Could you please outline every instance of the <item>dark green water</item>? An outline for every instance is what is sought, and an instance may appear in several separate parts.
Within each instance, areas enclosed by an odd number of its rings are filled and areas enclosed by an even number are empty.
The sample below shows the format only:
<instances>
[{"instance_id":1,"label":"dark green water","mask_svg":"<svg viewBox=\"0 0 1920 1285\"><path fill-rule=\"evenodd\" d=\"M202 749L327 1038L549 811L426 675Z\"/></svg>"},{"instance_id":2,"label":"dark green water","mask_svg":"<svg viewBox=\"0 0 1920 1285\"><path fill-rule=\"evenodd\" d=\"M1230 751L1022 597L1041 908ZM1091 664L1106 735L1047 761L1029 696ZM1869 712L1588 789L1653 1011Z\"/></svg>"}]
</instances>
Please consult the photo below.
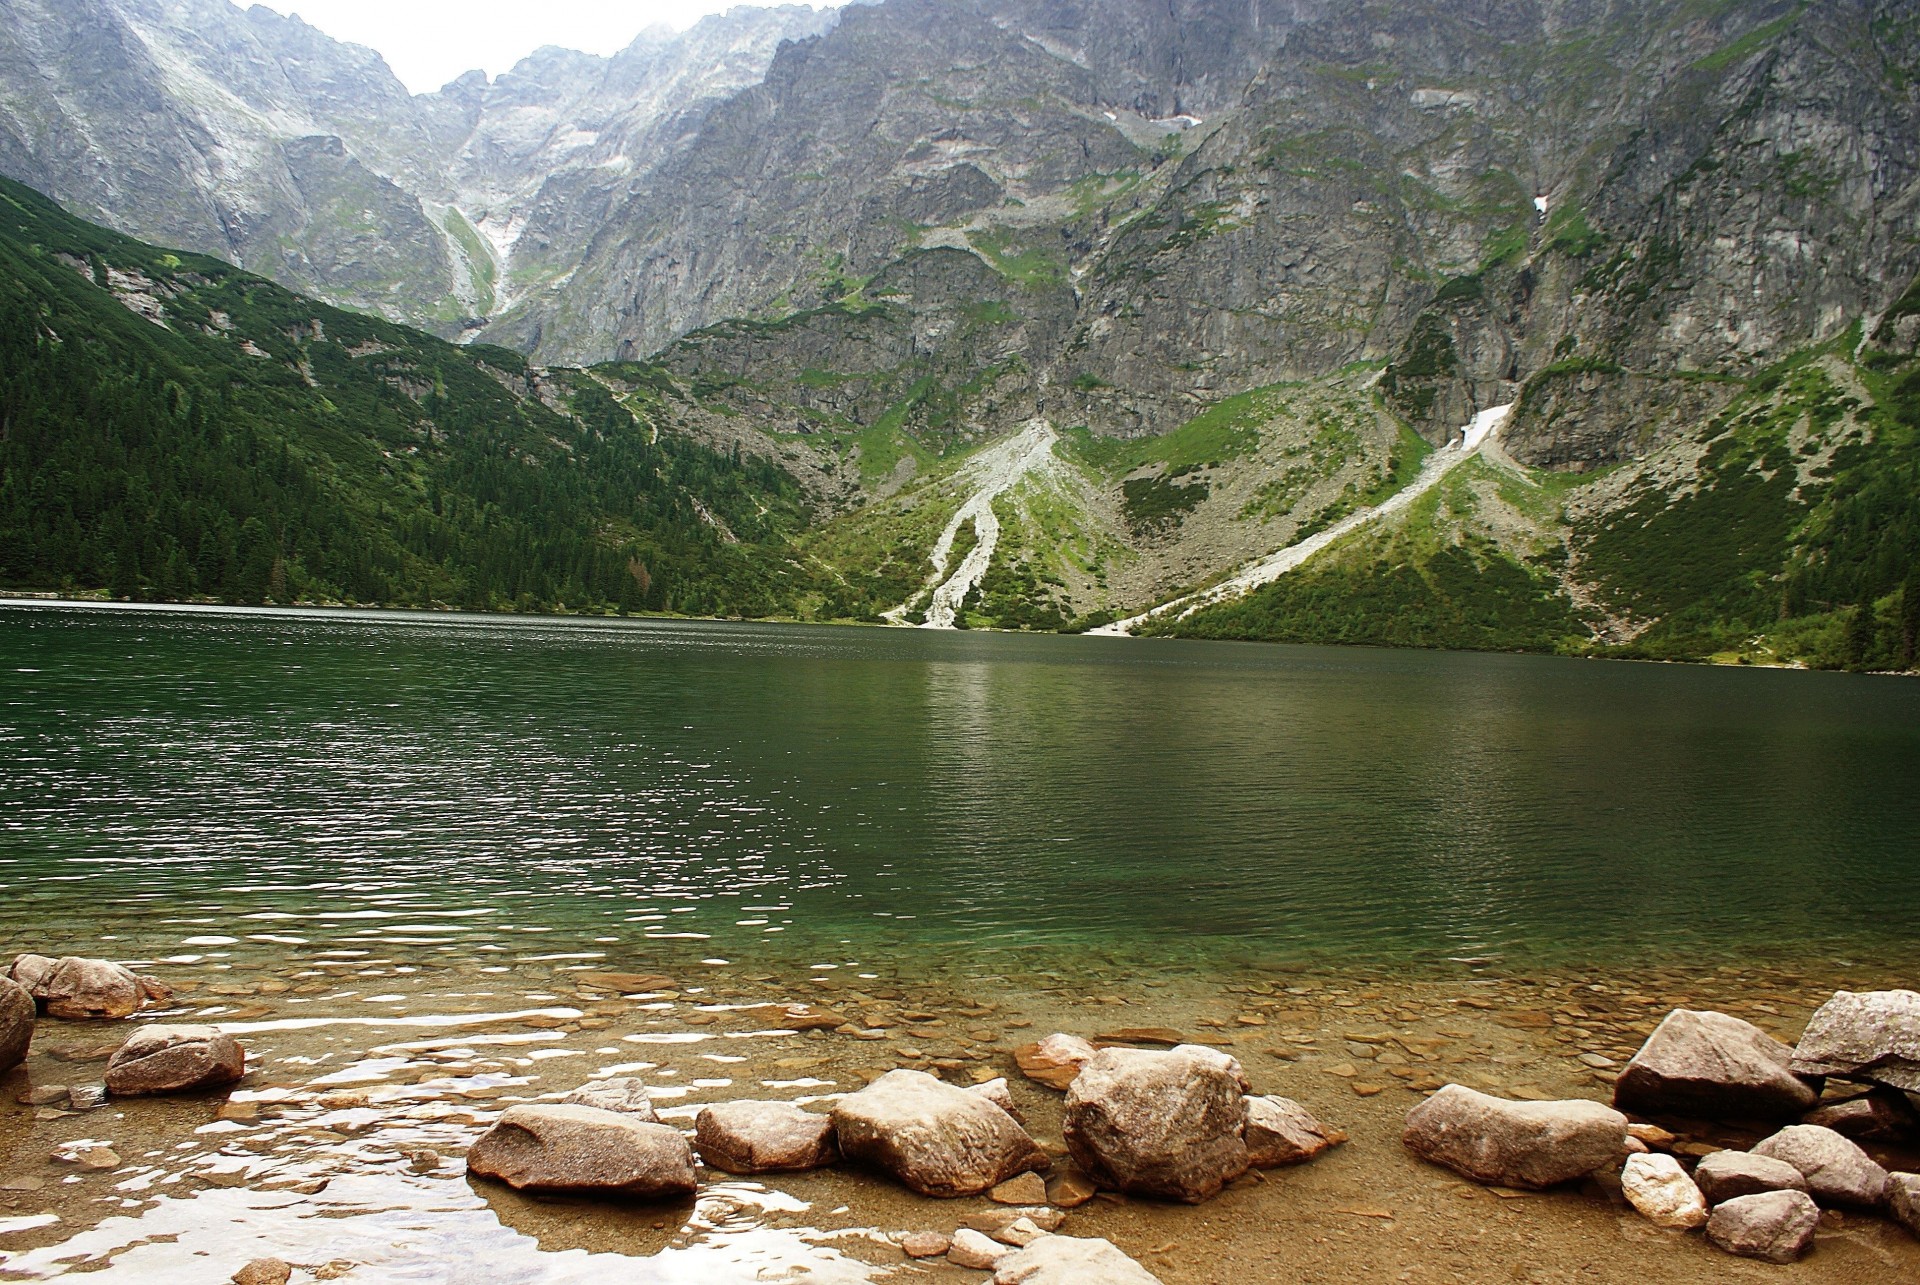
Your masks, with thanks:
<instances>
[{"instance_id":1,"label":"dark green water","mask_svg":"<svg viewBox=\"0 0 1920 1285\"><path fill-rule=\"evenodd\" d=\"M1394 964L1488 955L1520 960L1659 960L1897 952L1920 936L1920 683L1873 677L1596 663L1525 657L747 625L0 607L0 946L120 940L122 955L202 948L352 950L399 942L451 951L592 951L628 961L701 955L784 964L1021 951L1034 960L1094 952L1139 961L1338 959Z\"/></svg>"}]
</instances>

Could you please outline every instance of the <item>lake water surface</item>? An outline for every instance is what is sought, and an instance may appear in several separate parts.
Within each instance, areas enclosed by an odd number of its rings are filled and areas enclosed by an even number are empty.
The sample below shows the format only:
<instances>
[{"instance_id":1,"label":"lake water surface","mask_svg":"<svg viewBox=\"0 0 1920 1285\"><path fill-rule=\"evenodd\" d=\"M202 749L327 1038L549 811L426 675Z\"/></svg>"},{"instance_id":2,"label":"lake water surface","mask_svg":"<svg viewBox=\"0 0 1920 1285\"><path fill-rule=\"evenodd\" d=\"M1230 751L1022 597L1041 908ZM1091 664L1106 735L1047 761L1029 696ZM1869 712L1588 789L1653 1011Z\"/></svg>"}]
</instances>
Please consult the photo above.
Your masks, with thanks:
<instances>
[{"instance_id":1,"label":"lake water surface","mask_svg":"<svg viewBox=\"0 0 1920 1285\"><path fill-rule=\"evenodd\" d=\"M1920 684L1888 678L1483 655L749 624L507 619L417 614L102 609L21 605L0 609L0 941L29 945L59 923L155 956L230 937L237 949L352 949L380 940L461 953L551 942L638 957L855 963L879 955L1067 960L1086 954L1204 968L1212 961L1689 960L1898 951L1920 934Z\"/></svg>"}]
</instances>

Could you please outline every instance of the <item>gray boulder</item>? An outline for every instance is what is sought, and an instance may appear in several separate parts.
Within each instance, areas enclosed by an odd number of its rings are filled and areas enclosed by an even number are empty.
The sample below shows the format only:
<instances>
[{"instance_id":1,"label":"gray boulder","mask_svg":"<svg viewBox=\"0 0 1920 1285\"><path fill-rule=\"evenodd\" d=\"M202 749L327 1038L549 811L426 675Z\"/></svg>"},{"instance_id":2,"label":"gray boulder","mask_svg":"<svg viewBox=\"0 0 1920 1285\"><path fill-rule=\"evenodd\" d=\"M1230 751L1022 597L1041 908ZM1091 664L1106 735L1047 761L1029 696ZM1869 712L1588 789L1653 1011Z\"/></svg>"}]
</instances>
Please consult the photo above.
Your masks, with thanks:
<instances>
[{"instance_id":1,"label":"gray boulder","mask_svg":"<svg viewBox=\"0 0 1920 1285\"><path fill-rule=\"evenodd\" d=\"M1613 1105L1627 1111L1727 1119L1766 1119L1797 1118L1818 1104L1818 1088L1793 1072L1793 1050L1746 1021L1717 1012L1677 1009L1670 1012L1617 1078Z\"/></svg>"},{"instance_id":2,"label":"gray boulder","mask_svg":"<svg viewBox=\"0 0 1920 1285\"><path fill-rule=\"evenodd\" d=\"M1068 1151L1078 1166L1103 1187L1192 1203L1207 1199L1251 1166L1245 1139L1247 1108L1241 1078L1218 1058L1183 1050L1161 1052L1110 1047L1087 1061L1067 1092L1063 1130Z\"/></svg>"},{"instance_id":3,"label":"gray boulder","mask_svg":"<svg viewBox=\"0 0 1920 1285\"><path fill-rule=\"evenodd\" d=\"M588 1106L631 1116L645 1123L660 1123L642 1080L630 1077L618 1077L590 1082L571 1091L561 1099L562 1104Z\"/></svg>"},{"instance_id":4,"label":"gray boulder","mask_svg":"<svg viewBox=\"0 0 1920 1285\"><path fill-rule=\"evenodd\" d=\"M1539 1102L1507 1101L1452 1083L1409 1112L1402 1142L1417 1154L1481 1183L1542 1190L1618 1164L1627 1149L1626 1116L1601 1104L1583 1100Z\"/></svg>"},{"instance_id":5,"label":"gray boulder","mask_svg":"<svg viewBox=\"0 0 1920 1285\"><path fill-rule=\"evenodd\" d=\"M24 1062L34 1034L38 1008L27 989L10 980L0 977L0 1073L8 1070Z\"/></svg>"},{"instance_id":6,"label":"gray boulder","mask_svg":"<svg viewBox=\"0 0 1920 1285\"><path fill-rule=\"evenodd\" d=\"M1743 1196L1783 1190L1806 1191L1806 1179L1797 1168L1783 1160L1742 1151L1726 1150L1713 1153L1701 1159L1694 1170L1693 1178L1709 1205L1714 1206Z\"/></svg>"},{"instance_id":7,"label":"gray boulder","mask_svg":"<svg viewBox=\"0 0 1920 1285\"><path fill-rule=\"evenodd\" d=\"M1877 1210L1885 1200L1888 1173L1856 1144L1833 1130L1813 1125L1793 1125L1779 1131L1752 1148L1754 1154L1781 1160L1793 1165L1805 1178L1808 1192L1817 1202Z\"/></svg>"},{"instance_id":8,"label":"gray boulder","mask_svg":"<svg viewBox=\"0 0 1920 1285\"><path fill-rule=\"evenodd\" d=\"M831 1118L788 1102L740 1100L704 1107L696 1117L694 1147L702 1159L711 1167L741 1175L808 1170L830 1165L839 1157Z\"/></svg>"},{"instance_id":9,"label":"gray boulder","mask_svg":"<svg viewBox=\"0 0 1920 1285\"><path fill-rule=\"evenodd\" d=\"M1139 1285L1161 1285L1159 1279L1105 1239L1047 1235L996 1261L992 1285Z\"/></svg>"},{"instance_id":10,"label":"gray boulder","mask_svg":"<svg viewBox=\"0 0 1920 1285\"><path fill-rule=\"evenodd\" d=\"M1324 1125L1300 1104L1290 1099L1274 1096L1250 1096L1246 1098L1247 1120L1244 1137L1251 1165L1258 1168L1271 1168L1308 1161L1325 1151L1346 1141L1348 1137L1343 1131Z\"/></svg>"},{"instance_id":11,"label":"gray boulder","mask_svg":"<svg viewBox=\"0 0 1920 1285\"><path fill-rule=\"evenodd\" d=\"M1806 1193L1798 1191L1776 1191L1733 1198L1715 1208L1705 1227L1708 1241L1731 1254L1784 1264L1798 1260L1812 1243L1820 1215L1817 1205Z\"/></svg>"},{"instance_id":12,"label":"gray boulder","mask_svg":"<svg viewBox=\"0 0 1920 1285\"><path fill-rule=\"evenodd\" d=\"M531 1192L605 1195L641 1199L670 1200L692 1196L697 1186L692 1153L686 1138L677 1129L597 1107L563 1104L511 1106L473 1145L466 1158L470 1173Z\"/></svg>"},{"instance_id":13,"label":"gray boulder","mask_svg":"<svg viewBox=\"0 0 1920 1285\"><path fill-rule=\"evenodd\" d=\"M114 1097L144 1096L223 1086L237 1081L245 1075L245 1054L238 1042L212 1025L146 1025L129 1037L109 1058L105 1078L107 1092Z\"/></svg>"},{"instance_id":14,"label":"gray boulder","mask_svg":"<svg viewBox=\"0 0 1920 1285\"><path fill-rule=\"evenodd\" d=\"M944 1197L978 1195L1017 1173L1048 1167L1048 1157L1012 1117L988 1098L945 1083L920 1071L893 1070L835 1105L831 1118L841 1151L849 1159L876 1167L921 1194Z\"/></svg>"},{"instance_id":15,"label":"gray boulder","mask_svg":"<svg viewBox=\"0 0 1920 1285\"><path fill-rule=\"evenodd\" d=\"M1802 1074L1835 1076L1869 1080L1912 1093L1920 1093L1920 994L1908 989L1859 993L1839 991L1813 1015L1793 1054L1793 1068Z\"/></svg>"},{"instance_id":16,"label":"gray boulder","mask_svg":"<svg viewBox=\"0 0 1920 1285\"><path fill-rule=\"evenodd\" d=\"M1892 1217L1916 1236L1920 1238L1920 1174L1908 1173L1894 1173L1889 1176L1887 1188L1887 1207Z\"/></svg>"}]
</instances>

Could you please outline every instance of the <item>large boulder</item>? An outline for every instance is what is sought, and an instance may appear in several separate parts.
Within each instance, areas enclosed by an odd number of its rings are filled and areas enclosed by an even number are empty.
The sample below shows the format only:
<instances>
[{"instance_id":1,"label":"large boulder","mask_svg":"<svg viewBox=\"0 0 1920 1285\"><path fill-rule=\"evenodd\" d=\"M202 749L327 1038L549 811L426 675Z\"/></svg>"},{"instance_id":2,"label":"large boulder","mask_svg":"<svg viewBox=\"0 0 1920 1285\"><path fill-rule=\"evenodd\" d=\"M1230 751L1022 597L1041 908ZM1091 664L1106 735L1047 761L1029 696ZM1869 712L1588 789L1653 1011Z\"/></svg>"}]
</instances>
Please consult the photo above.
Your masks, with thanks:
<instances>
[{"instance_id":1,"label":"large boulder","mask_svg":"<svg viewBox=\"0 0 1920 1285\"><path fill-rule=\"evenodd\" d=\"M1662 1154L1635 1154L1628 1157L1621 1176L1622 1193L1636 1210L1659 1227L1688 1230L1703 1226L1708 1219L1708 1206L1700 1190L1673 1156Z\"/></svg>"},{"instance_id":2,"label":"large boulder","mask_svg":"<svg viewBox=\"0 0 1920 1285\"><path fill-rule=\"evenodd\" d=\"M1525 1102L1500 1099L1451 1083L1409 1113L1402 1141L1421 1157L1484 1183L1541 1190L1619 1163L1627 1149L1626 1116L1601 1104L1584 1100Z\"/></svg>"},{"instance_id":3,"label":"large boulder","mask_svg":"<svg viewBox=\"0 0 1920 1285\"><path fill-rule=\"evenodd\" d=\"M1343 1131L1324 1125L1300 1104L1290 1099L1274 1096L1250 1096L1246 1098L1247 1118L1244 1138L1250 1162L1256 1168L1270 1168L1309 1161L1324 1151L1346 1142L1348 1136Z\"/></svg>"},{"instance_id":4,"label":"large boulder","mask_svg":"<svg viewBox=\"0 0 1920 1285\"><path fill-rule=\"evenodd\" d=\"M9 1070L24 1061L35 1031L37 1007L30 993L23 987L8 979L0 978L0 1073Z\"/></svg>"},{"instance_id":5,"label":"large boulder","mask_svg":"<svg viewBox=\"0 0 1920 1285\"><path fill-rule=\"evenodd\" d=\"M1217 1059L1185 1050L1154 1051L1110 1047L1089 1059L1067 1092L1063 1132L1068 1151L1079 1166L1100 1185L1130 1193L1196 1203L1215 1195L1226 1183L1246 1172L1251 1163L1245 1140L1247 1110L1242 1079Z\"/></svg>"},{"instance_id":6,"label":"large boulder","mask_svg":"<svg viewBox=\"0 0 1920 1285\"><path fill-rule=\"evenodd\" d=\"M1706 1239L1728 1253L1784 1264L1798 1260L1812 1243L1820 1215L1819 1208L1806 1193L1798 1191L1777 1191L1733 1198L1715 1208L1706 1225Z\"/></svg>"},{"instance_id":7,"label":"large boulder","mask_svg":"<svg viewBox=\"0 0 1920 1285\"><path fill-rule=\"evenodd\" d=\"M591 1082L572 1090L561 1099L561 1104L588 1106L631 1116L644 1123L660 1123L643 1081L633 1077L616 1077Z\"/></svg>"},{"instance_id":8,"label":"large boulder","mask_svg":"<svg viewBox=\"0 0 1920 1285\"><path fill-rule=\"evenodd\" d=\"M1080 1070L1097 1050L1091 1043L1080 1037L1057 1032L1035 1043L1019 1046L1014 1051L1015 1063L1027 1078L1059 1090L1067 1089Z\"/></svg>"},{"instance_id":9,"label":"large boulder","mask_svg":"<svg viewBox=\"0 0 1920 1285\"><path fill-rule=\"evenodd\" d=\"M1890 1175L1887 1187L1887 1208L1892 1217L1916 1236L1920 1238L1920 1174L1908 1173L1895 1173Z\"/></svg>"},{"instance_id":10,"label":"large boulder","mask_svg":"<svg viewBox=\"0 0 1920 1285\"><path fill-rule=\"evenodd\" d=\"M1829 1075L1873 1081L1911 1093L1920 1093L1920 994L1908 989L1859 993L1839 991L1813 1015L1793 1054L1793 1069L1806 1075Z\"/></svg>"},{"instance_id":11,"label":"large boulder","mask_svg":"<svg viewBox=\"0 0 1920 1285\"><path fill-rule=\"evenodd\" d=\"M105 1078L108 1093L115 1096L145 1096L221 1086L240 1080L245 1073L245 1054L238 1042L215 1027L206 1025L149 1025L135 1032L109 1058Z\"/></svg>"},{"instance_id":12,"label":"large boulder","mask_svg":"<svg viewBox=\"0 0 1920 1285\"><path fill-rule=\"evenodd\" d=\"M1751 1148L1755 1154L1781 1160L1793 1165L1805 1177L1808 1193L1821 1204L1835 1204L1867 1209L1879 1209L1885 1198L1888 1174L1855 1143L1830 1129L1813 1125L1791 1125Z\"/></svg>"},{"instance_id":13,"label":"large boulder","mask_svg":"<svg viewBox=\"0 0 1920 1285\"><path fill-rule=\"evenodd\" d=\"M1806 1178L1797 1168L1783 1160L1736 1150L1724 1150L1709 1154L1696 1165L1693 1178L1709 1205L1714 1206L1742 1196L1782 1190L1806 1191Z\"/></svg>"},{"instance_id":14,"label":"large boulder","mask_svg":"<svg viewBox=\"0 0 1920 1285\"><path fill-rule=\"evenodd\" d=\"M831 1118L788 1102L743 1100L716 1104L703 1108L696 1118L694 1146L702 1159L711 1167L742 1175L814 1169L832 1164L839 1157Z\"/></svg>"},{"instance_id":15,"label":"large boulder","mask_svg":"<svg viewBox=\"0 0 1920 1285\"><path fill-rule=\"evenodd\" d=\"M1731 1119L1796 1119L1818 1103L1818 1088L1792 1071L1793 1049L1746 1021L1717 1012L1677 1009L1670 1012L1617 1078L1613 1104L1624 1111Z\"/></svg>"},{"instance_id":16,"label":"large boulder","mask_svg":"<svg viewBox=\"0 0 1920 1285\"><path fill-rule=\"evenodd\" d=\"M1132 1285L1161 1285L1159 1279L1105 1239L1047 1235L996 1261L992 1285Z\"/></svg>"},{"instance_id":17,"label":"large boulder","mask_svg":"<svg viewBox=\"0 0 1920 1285\"><path fill-rule=\"evenodd\" d=\"M944 1197L978 1195L1017 1173L1048 1167L1048 1157L1010 1115L988 1098L945 1083L924 1072L893 1070L835 1105L831 1117L841 1151L847 1158L878 1168L921 1194Z\"/></svg>"},{"instance_id":18,"label":"large boulder","mask_svg":"<svg viewBox=\"0 0 1920 1285\"><path fill-rule=\"evenodd\" d=\"M672 1200L691 1196L698 1187L691 1148L678 1129L595 1107L558 1104L512 1106L471 1147L466 1160L470 1173L531 1192L606 1195L637 1199Z\"/></svg>"},{"instance_id":19,"label":"large boulder","mask_svg":"<svg viewBox=\"0 0 1920 1285\"><path fill-rule=\"evenodd\" d=\"M13 965L12 979L23 984L50 1017L68 1020L121 1019L136 1013L146 998L139 978L119 965L104 960L65 956L48 967L44 956L20 956Z\"/></svg>"}]
</instances>

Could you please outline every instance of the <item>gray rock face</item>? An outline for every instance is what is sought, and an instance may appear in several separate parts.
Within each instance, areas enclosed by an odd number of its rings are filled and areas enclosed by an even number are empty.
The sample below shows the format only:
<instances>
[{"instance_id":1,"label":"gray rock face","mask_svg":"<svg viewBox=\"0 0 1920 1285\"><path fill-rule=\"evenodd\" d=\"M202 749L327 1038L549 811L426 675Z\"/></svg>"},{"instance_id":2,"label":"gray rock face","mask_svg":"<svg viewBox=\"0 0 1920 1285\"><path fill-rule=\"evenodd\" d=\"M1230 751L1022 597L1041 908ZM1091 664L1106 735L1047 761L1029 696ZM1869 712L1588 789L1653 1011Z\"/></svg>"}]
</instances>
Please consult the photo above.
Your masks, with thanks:
<instances>
[{"instance_id":1,"label":"gray rock face","mask_svg":"<svg viewBox=\"0 0 1920 1285\"><path fill-rule=\"evenodd\" d=\"M679 1130L610 1111L579 1105L512 1106L474 1144L467 1156L468 1171L526 1191L602 1195L651 1200L673 1200L691 1196L698 1187L691 1148Z\"/></svg>"},{"instance_id":2,"label":"gray rock face","mask_svg":"<svg viewBox=\"0 0 1920 1285\"><path fill-rule=\"evenodd\" d=\"M1920 1237L1920 1174L1908 1173L1894 1173L1889 1176L1887 1188L1887 1205L1890 1215L1916 1237Z\"/></svg>"},{"instance_id":3,"label":"gray rock face","mask_svg":"<svg viewBox=\"0 0 1920 1285\"><path fill-rule=\"evenodd\" d=\"M1806 1178L1797 1168L1783 1160L1741 1151L1727 1150L1713 1153L1701 1159L1694 1171L1693 1178L1710 1206L1743 1196L1785 1190L1806 1191Z\"/></svg>"},{"instance_id":4,"label":"gray rock face","mask_svg":"<svg viewBox=\"0 0 1920 1285\"><path fill-rule=\"evenodd\" d=\"M1624 1069L1615 1085L1614 1103L1619 1109L1644 1113L1700 1116L1717 1119L1762 1119L1797 1118L1818 1103L1818 1089L1798 1076L1789 1067L1794 1050L1743 1020L1719 1013L1677 1009L1669 1014Z\"/></svg>"},{"instance_id":5,"label":"gray rock face","mask_svg":"<svg viewBox=\"0 0 1920 1285\"><path fill-rule=\"evenodd\" d=\"M992 1285L1091 1285L1159 1285L1159 1279L1105 1239L1047 1235L996 1261Z\"/></svg>"},{"instance_id":6,"label":"gray rock face","mask_svg":"<svg viewBox=\"0 0 1920 1285\"><path fill-rule=\"evenodd\" d=\"M562 1104L594 1107L630 1116L647 1123L660 1123L642 1080L629 1077L617 1077L588 1083L570 1092L561 1100Z\"/></svg>"},{"instance_id":7,"label":"gray rock face","mask_svg":"<svg viewBox=\"0 0 1920 1285\"><path fill-rule=\"evenodd\" d=\"M896 1069L837 1103L831 1117L841 1151L847 1158L880 1169L921 1194L948 1197L980 1194L1015 1174L1047 1167L1047 1157L1011 1116L984 1097L944 1083L926 1073Z\"/></svg>"},{"instance_id":8,"label":"gray rock face","mask_svg":"<svg viewBox=\"0 0 1920 1285\"><path fill-rule=\"evenodd\" d=\"M1804 1074L1830 1075L1869 1080L1911 1093L1920 1093L1920 993L1906 990L1858 993L1839 991L1813 1015L1793 1054L1793 1067Z\"/></svg>"},{"instance_id":9,"label":"gray rock face","mask_svg":"<svg viewBox=\"0 0 1920 1285\"><path fill-rule=\"evenodd\" d=\"M134 1033L109 1059L106 1072L106 1090L113 1096L142 1096L186 1091L231 1084L245 1075L245 1054L238 1042L215 1027L203 1025L149 1025Z\"/></svg>"},{"instance_id":10,"label":"gray rock face","mask_svg":"<svg viewBox=\"0 0 1920 1285\"><path fill-rule=\"evenodd\" d=\"M1209 1198L1251 1166L1245 1139L1247 1109L1241 1079L1213 1058L1186 1052L1113 1048L1100 1051L1084 1065L1067 1092L1063 1130L1068 1151L1080 1167L1102 1187L1193 1203Z\"/></svg>"},{"instance_id":11,"label":"gray rock face","mask_svg":"<svg viewBox=\"0 0 1920 1285\"><path fill-rule=\"evenodd\" d=\"M1820 1216L1818 1206L1804 1191L1778 1191L1733 1198L1715 1208L1705 1227L1707 1240L1729 1253L1776 1263L1796 1262L1811 1245Z\"/></svg>"},{"instance_id":12,"label":"gray rock face","mask_svg":"<svg viewBox=\"0 0 1920 1285\"><path fill-rule=\"evenodd\" d=\"M1291 1099L1273 1096L1250 1096L1246 1098L1247 1122L1244 1136L1251 1164L1258 1168L1270 1168L1304 1162L1347 1140L1345 1132L1322 1124L1305 1108Z\"/></svg>"},{"instance_id":13,"label":"gray rock face","mask_svg":"<svg viewBox=\"0 0 1920 1285\"><path fill-rule=\"evenodd\" d=\"M1447 1086L1410 1112L1402 1141L1418 1155L1482 1183L1540 1189L1577 1179L1600 1168L1617 1164L1626 1151L1626 1117L1619 1112L1589 1101L1519 1102L1495 1098L1456 1084Z\"/></svg>"},{"instance_id":14,"label":"gray rock face","mask_svg":"<svg viewBox=\"0 0 1920 1285\"><path fill-rule=\"evenodd\" d=\"M1805 1176L1807 1192L1819 1202L1869 1209L1879 1208L1884 1202L1888 1174L1855 1143L1830 1129L1809 1125L1789 1126L1751 1148L1754 1154L1788 1162Z\"/></svg>"},{"instance_id":15,"label":"gray rock face","mask_svg":"<svg viewBox=\"0 0 1920 1285\"><path fill-rule=\"evenodd\" d=\"M34 1034L38 1007L27 990L13 981L0 978L0 1073L9 1070L25 1060Z\"/></svg>"},{"instance_id":16,"label":"gray rock face","mask_svg":"<svg viewBox=\"0 0 1920 1285\"><path fill-rule=\"evenodd\" d=\"M716 1104L702 1109L696 1120L694 1146L707 1165L737 1174L808 1170L831 1164L839 1157L831 1118L785 1102L743 1100Z\"/></svg>"}]
</instances>

